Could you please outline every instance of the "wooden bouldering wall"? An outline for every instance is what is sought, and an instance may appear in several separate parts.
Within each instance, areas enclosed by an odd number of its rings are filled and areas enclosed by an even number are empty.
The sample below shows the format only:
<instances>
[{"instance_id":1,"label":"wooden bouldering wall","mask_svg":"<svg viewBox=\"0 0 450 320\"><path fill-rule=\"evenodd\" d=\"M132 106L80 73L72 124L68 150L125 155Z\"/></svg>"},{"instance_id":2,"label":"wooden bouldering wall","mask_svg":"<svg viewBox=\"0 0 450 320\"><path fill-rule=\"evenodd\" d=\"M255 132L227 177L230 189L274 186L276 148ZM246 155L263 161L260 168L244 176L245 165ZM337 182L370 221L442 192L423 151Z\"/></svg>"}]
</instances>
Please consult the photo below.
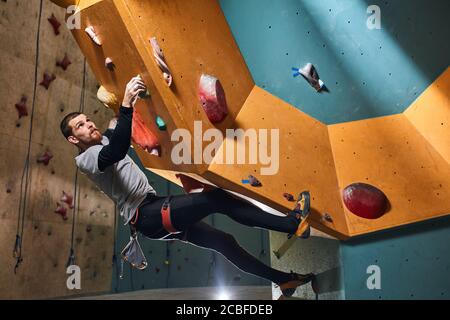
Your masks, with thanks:
<instances>
[{"instance_id":1,"label":"wooden bouldering wall","mask_svg":"<svg viewBox=\"0 0 450 320\"><path fill-rule=\"evenodd\" d=\"M313 192L313 212L311 224L319 230L342 239L448 214L448 187L443 180L449 176L449 168L444 149L448 127L445 119L434 134L419 134L425 130L415 127L417 116L403 114L328 126L255 86L253 80L217 1L158 1L112 0L95 1L79 0L82 28L72 32L101 85L121 99L121 89L131 77L140 74L150 90L152 98L139 101L137 108L143 115L146 126L155 132L162 146L162 157L156 157L134 146L145 167L174 181L174 172L184 172L256 199L281 211L291 210L293 205L282 198L284 191L295 195L308 188ZM215 127L223 133L226 129L257 129L280 128L280 171L271 176L258 175L258 166L237 164L212 164L174 165L170 152L174 144L170 135L177 129L185 129L192 135L192 145L202 138L195 135L195 121L201 122L204 130ZM361 220L347 211L341 200L342 189L355 182L371 182L385 191L390 201L389 211L383 218L376 221ZM229 105L229 116L220 124L212 124L202 110L198 95L199 78L203 73L217 76L223 85ZM173 77L173 85L168 87L154 58L150 41L153 36L157 38ZM448 117L448 99L437 97L444 107L437 107L433 123ZM241 182L254 172L263 184L261 188L248 187ZM156 129L155 120L157 115L163 116L167 122L168 131L161 132ZM103 44L96 45L84 30L92 26ZM106 57L112 57L116 65L113 72L104 66ZM432 207L425 205L425 198L434 200ZM238 145L233 141L225 141L223 148L230 142L234 149ZM422 188L417 187L416 180L421 181ZM407 154L417 152L413 158ZM327 213L332 219L325 219Z\"/></svg>"},{"instance_id":2,"label":"wooden bouldering wall","mask_svg":"<svg viewBox=\"0 0 450 320\"><path fill-rule=\"evenodd\" d=\"M0 254L2 265L0 272L0 299L45 298L104 292L109 292L111 281L111 265L113 248L114 204L82 175L78 176L79 209L75 218L74 246L77 265L81 268L81 290L67 290L66 264L68 260L72 233L72 211L68 209L68 220L64 221L55 211L63 190L73 196L75 189L75 169L74 158L77 153L76 148L67 143L60 132L59 123L64 115L80 109L83 81L85 76L84 109L100 128L105 128L113 113L105 109L96 99L97 82L88 65L84 74L84 58L64 23L65 11L48 1L42 1L42 15L38 22L41 1L35 0L28 1L10 0L0 2L0 43L2 49L0 53L0 116L2 120L0 148L3 160L0 164ZM29 180L23 230L22 255L23 261L14 275L15 260L12 255L17 229L22 176L27 156L31 120L32 132L30 147ZM23 95L27 97L28 116L19 119L15 106ZM44 71L57 77L47 90L40 85ZM61 24L60 34L56 36L51 25L47 20L53 13ZM37 163L37 158L46 151L50 151L53 156L48 165ZM56 65L56 61L62 59L66 52L71 62L66 71ZM34 86L34 76L37 60L37 81L34 113L31 119ZM39 54L36 58L36 45L39 22L40 26Z\"/></svg>"}]
</instances>

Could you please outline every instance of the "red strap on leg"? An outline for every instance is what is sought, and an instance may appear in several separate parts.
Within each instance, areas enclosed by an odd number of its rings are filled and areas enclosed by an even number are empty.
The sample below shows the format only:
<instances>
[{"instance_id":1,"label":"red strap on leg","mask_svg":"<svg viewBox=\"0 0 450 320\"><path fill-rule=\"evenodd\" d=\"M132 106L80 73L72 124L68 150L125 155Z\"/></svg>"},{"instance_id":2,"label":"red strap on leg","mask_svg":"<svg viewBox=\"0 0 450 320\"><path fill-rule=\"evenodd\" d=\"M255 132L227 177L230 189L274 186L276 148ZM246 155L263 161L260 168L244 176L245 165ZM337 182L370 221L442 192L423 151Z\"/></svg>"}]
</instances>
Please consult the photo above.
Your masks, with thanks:
<instances>
[{"instance_id":1,"label":"red strap on leg","mask_svg":"<svg viewBox=\"0 0 450 320\"><path fill-rule=\"evenodd\" d=\"M168 197L165 201L161 209L162 221L163 226L165 230L172 234L179 233L179 231L174 228L171 221L170 208L170 197Z\"/></svg>"}]
</instances>

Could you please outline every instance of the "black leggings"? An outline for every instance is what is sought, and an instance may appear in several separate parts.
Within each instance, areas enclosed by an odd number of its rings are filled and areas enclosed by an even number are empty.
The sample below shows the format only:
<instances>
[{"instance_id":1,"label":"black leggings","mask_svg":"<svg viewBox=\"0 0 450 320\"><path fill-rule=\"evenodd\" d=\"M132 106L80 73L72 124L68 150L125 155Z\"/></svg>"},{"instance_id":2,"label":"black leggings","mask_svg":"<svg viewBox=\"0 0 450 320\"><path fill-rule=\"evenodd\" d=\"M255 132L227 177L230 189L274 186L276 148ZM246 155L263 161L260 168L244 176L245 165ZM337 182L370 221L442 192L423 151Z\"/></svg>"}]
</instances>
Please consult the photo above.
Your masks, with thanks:
<instances>
[{"instance_id":1,"label":"black leggings","mask_svg":"<svg viewBox=\"0 0 450 320\"><path fill-rule=\"evenodd\" d=\"M214 250L220 253L236 266L243 271L269 280L277 284L291 280L290 274L270 268L251 255L239 245L233 236L220 230L214 228L201 220L213 213L221 213L244 225L287 233L294 233L298 226L297 220L290 216L282 217L271 214L244 200L236 198L222 189L214 189L213 191L200 193L173 196L171 200L171 220L174 227L182 233L170 234L162 227L161 207L166 197L149 195L140 206L138 219L136 223L136 229L148 238L162 240L180 240L200 247Z\"/></svg>"}]
</instances>

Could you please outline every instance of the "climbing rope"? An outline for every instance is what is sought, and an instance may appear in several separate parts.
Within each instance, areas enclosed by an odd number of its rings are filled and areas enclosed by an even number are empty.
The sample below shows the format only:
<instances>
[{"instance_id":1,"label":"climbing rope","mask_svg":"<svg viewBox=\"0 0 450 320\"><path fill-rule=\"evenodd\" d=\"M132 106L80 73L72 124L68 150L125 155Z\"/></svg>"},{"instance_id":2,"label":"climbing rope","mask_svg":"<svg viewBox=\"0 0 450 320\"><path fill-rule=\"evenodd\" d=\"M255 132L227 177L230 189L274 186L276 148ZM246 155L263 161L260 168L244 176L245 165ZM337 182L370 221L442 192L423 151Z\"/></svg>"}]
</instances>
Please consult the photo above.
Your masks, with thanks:
<instances>
[{"instance_id":1,"label":"climbing rope","mask_svg":"<svg viewBox=\"0 0 450 320\"><path fill-rule=\"evenodd\" d=\"M78 180L79 170L77 166L74 181L74 206L72 212L72 220L71 239L71 243L68 261L67 262L66 267L70 266L75 264L75 259L74 240L76 220L76 216L79 215L80 202L79 191L80 187L78 184ZM83 76L81 93L79 110L80 114L84 112L85 102L86 73L86 58L84 58L83 67Z\"/></svg>"},{"instance_id":2,"label":"climbing rope","mask_svg":"<svg viewBox=\"0 0 450 320\"><path fill-rule=\"evenodd\" d=\"M31 142L33 128L33 124L38 76L39 48L40 36L41 22L43 7L43 0L41 0L40 3L38 18L38 24L36 40L36 54L35 59L34 82L32 106L30 121L30 126L29 133L27 154L21 179L18 220L15 243L13 251L13 257L16 258L16 264L14 268L14 273L16 274L19 267L23 260L22 255L22 248L24 229L27 199L27 193L30 182L30 164Z\"/></svg>"}]
</instances>

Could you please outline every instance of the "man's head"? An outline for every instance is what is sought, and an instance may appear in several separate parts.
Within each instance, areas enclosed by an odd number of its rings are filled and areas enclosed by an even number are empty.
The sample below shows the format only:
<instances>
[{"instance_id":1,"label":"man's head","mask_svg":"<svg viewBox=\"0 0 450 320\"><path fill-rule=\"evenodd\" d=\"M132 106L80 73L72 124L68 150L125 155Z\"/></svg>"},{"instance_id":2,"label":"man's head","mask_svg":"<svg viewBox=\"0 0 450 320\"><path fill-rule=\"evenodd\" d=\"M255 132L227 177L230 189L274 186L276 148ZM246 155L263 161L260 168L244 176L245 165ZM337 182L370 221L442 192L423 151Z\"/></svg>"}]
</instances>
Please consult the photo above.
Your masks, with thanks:
<instances>
[{"instance_id":1,"label":"man's head","mask_svg":"<svg viewBox=\"0 0 450 320\"><path fill-rule=\"evenodd\" d=\"M102 138L102 134L98 130L94 122L93 122L84 114L78 112L74 112L69 114L65 116L60 125L61 131L65 138L71 143L75 145L84 151L91 146L101 144Z\"/></svg>"}]
</instances>

